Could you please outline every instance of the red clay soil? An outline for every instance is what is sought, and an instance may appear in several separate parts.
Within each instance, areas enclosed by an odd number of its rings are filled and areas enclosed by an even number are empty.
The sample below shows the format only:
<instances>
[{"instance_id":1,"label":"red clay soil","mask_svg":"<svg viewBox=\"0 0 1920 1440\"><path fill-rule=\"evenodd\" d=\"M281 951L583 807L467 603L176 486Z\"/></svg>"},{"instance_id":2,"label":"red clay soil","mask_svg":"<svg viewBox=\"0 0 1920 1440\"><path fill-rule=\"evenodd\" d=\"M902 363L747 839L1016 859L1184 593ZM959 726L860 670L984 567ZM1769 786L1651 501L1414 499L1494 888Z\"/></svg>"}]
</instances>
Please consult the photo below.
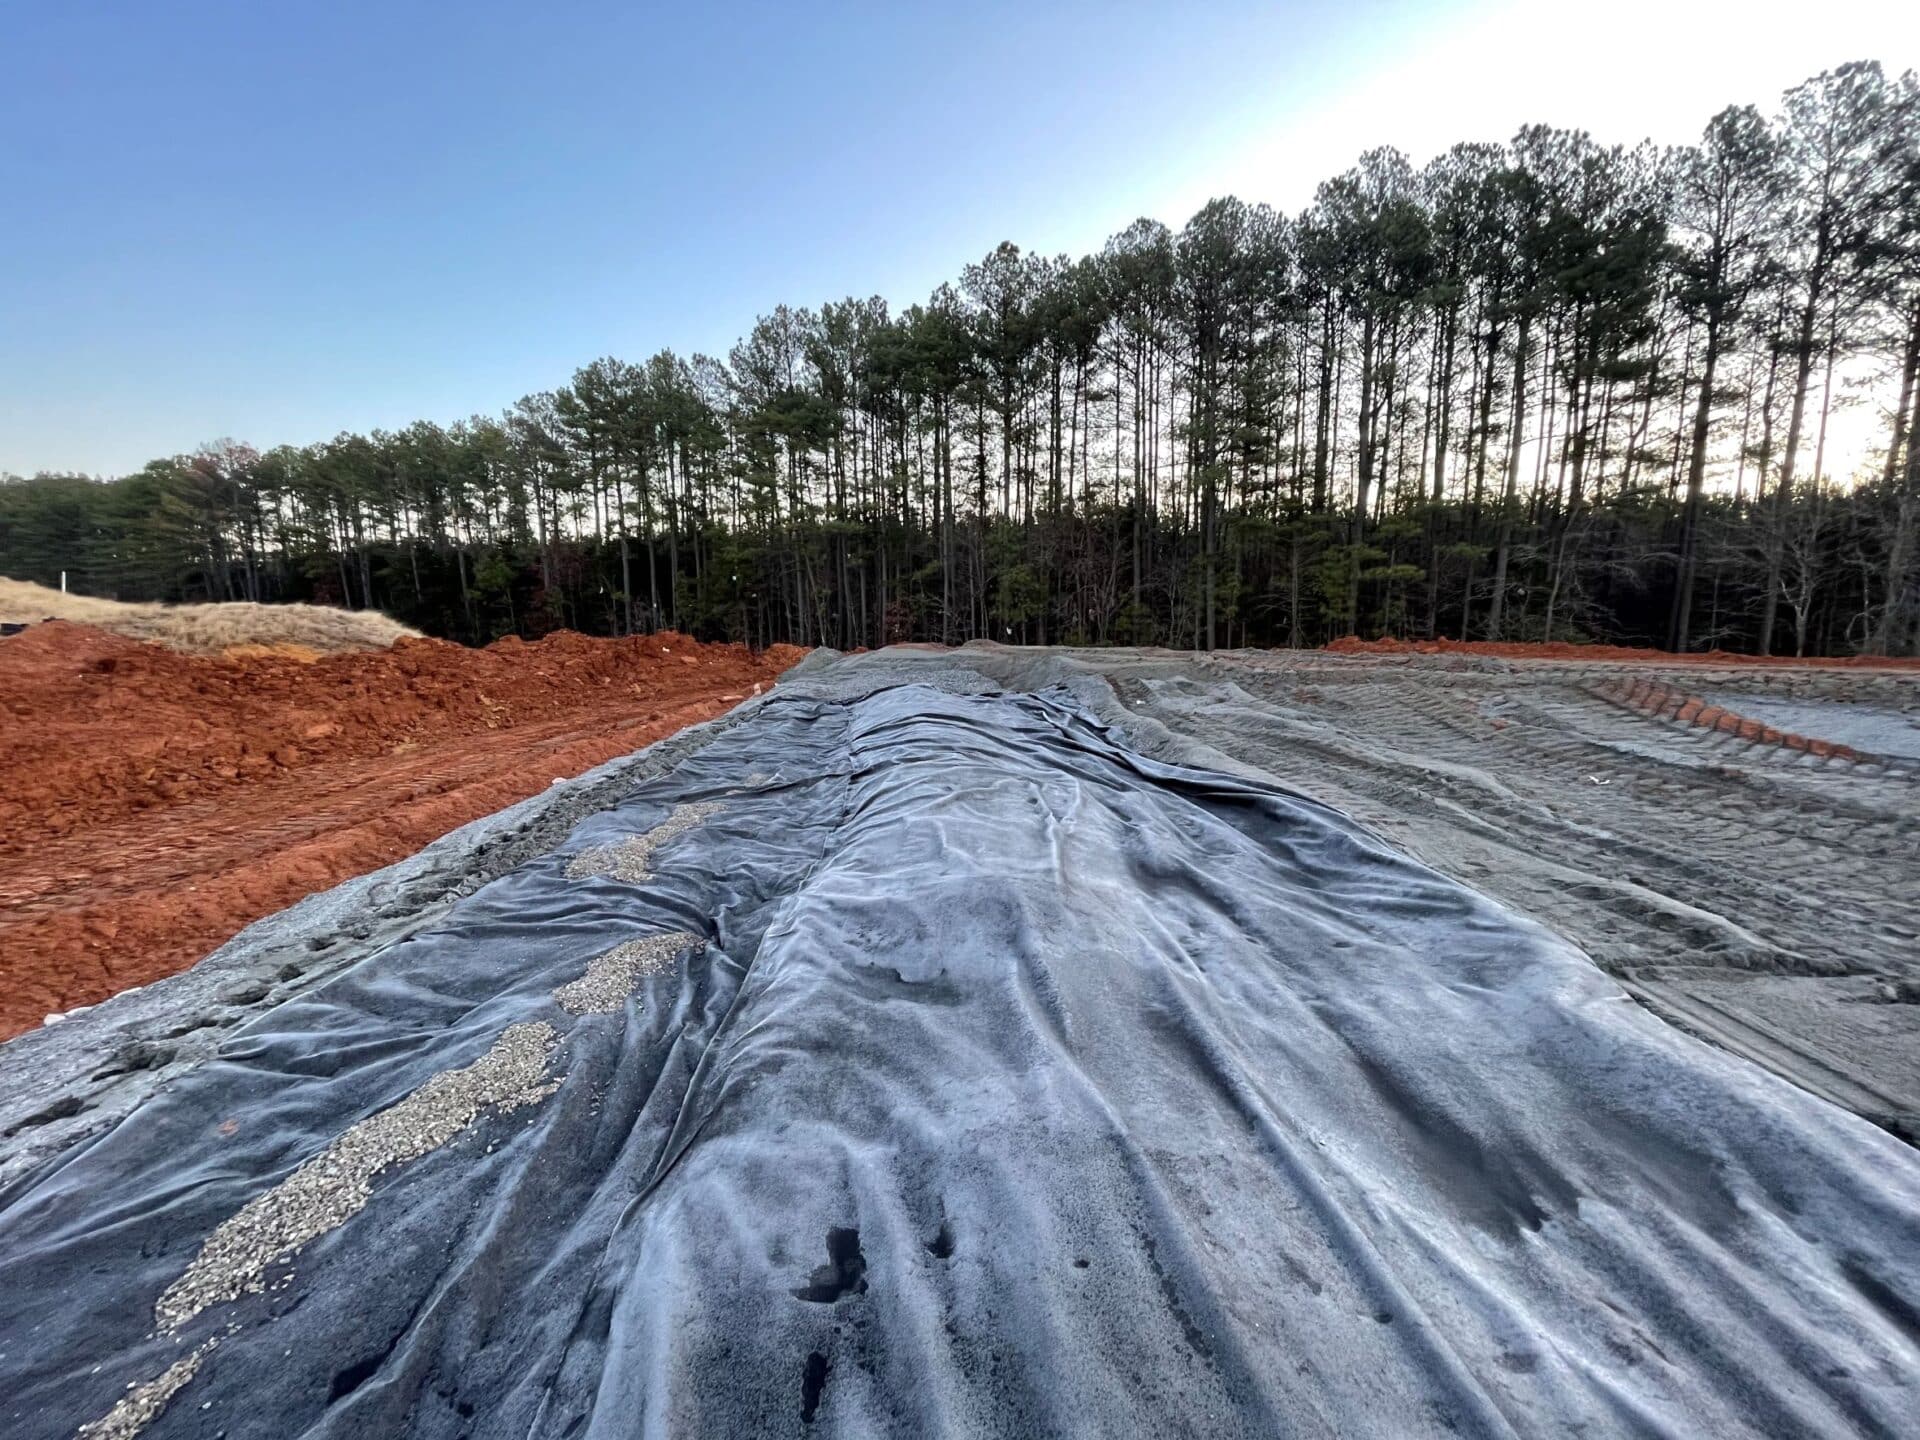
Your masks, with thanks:
<instances>
[{"instance_id":1,"label":"red clay soil","mask_svg":"<svg viewBox=\"0 0 1920 1440\"><path fill-rule=\"evenodd\" d=\"M1777 729L1645 676L1621 677L1598 687L1598 692L1624 706L1661 719L1716 731L1756 744L1777 746L1828 760L1901 764L1880 756L1864 755L1848 745Z\"/></svg>"},{"instance_id":2,"label":"red clay soil","mask_svg":"<svg viewBox=\"0 0 1920 1440\"><path fill-rule=\"evenodd\" d=\"M1458 641L1447 639L1413 641L1391 638L1367 640L1351 635L1332 641L1323 648L1327 653L1360 655L1437 654L1473 655L1513 659L1607 661L1723 666L1826 666L1875 669L1920 669L1920 659L1858 656L1809 659L1741 654L1718 650L1682 654L1652 649L1599 644Z\"/></svg>"},{"instance_id":3,"label":"red clay soil","mask_svg":"<svg viewBox=\"0 0 1920 1440\"><path fill-rule=\"evenodd\" d=\"M53 621L0 641L0 1039L40 1024L45 1017L182 970L250 923L313 892L409 855L448 831L722 711L771 681L805 652L784 646L756 656L739 646L707 646L670 632L616 641L563 633L529 644L510 639L477 651L434 640L401 640L388 650L303 659L271 654L190 657L86 627Z\"/></svg>"}]
</instances>

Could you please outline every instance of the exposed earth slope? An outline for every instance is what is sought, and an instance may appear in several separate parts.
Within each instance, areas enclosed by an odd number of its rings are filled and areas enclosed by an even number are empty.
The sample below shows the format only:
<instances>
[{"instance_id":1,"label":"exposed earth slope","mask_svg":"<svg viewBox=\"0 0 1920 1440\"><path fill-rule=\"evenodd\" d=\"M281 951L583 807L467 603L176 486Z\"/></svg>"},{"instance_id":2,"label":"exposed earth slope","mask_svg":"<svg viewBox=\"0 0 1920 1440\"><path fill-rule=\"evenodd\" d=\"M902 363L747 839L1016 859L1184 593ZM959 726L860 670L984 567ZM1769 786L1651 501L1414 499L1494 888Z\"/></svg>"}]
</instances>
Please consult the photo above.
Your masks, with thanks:
<instances>
[{"instance_id":1,"label":"exposed earth slope","mask_svg":"<svg viewBox=\"0 0 1920 1440\"><path fill-rule=\"evenodd\" d=\"M616 642L563 633L530 645L508 640L480 652L416 637L387 648L307 660L275 653L192 657L88 627L53 622L0 641L0 1012L0 1038L186 967L254 920L310 894L408 855L449 830L722 711L767 684L801 652L703 645L671 633Z\"/></svg>"}]
</instances>

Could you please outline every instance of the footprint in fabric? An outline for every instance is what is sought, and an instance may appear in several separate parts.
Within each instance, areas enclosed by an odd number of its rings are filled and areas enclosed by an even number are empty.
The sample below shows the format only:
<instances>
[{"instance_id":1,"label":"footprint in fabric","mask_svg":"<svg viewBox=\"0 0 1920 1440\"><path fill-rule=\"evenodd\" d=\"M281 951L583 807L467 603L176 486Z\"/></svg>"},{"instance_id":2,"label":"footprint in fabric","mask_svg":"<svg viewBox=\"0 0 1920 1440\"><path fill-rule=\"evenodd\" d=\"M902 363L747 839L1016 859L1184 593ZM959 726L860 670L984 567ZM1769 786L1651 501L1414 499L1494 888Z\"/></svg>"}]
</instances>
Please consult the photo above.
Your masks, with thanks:
<instances>
[{"instance_id":1,"label":"footprint in fabric","mask_svg":"<svg viewBox=\"0 0 1920 1440\"><path fill-rule=\"evenodd\" d=\"M834 1227L825 1236L829 1263L815 1268L808 1283L790 1291L796 1298L813 1303L833 1303L847 1295L864 1293L867 1288L865 1278L867 1263L861 1249L858 1229Z\"/></svg>"}]
</instances>

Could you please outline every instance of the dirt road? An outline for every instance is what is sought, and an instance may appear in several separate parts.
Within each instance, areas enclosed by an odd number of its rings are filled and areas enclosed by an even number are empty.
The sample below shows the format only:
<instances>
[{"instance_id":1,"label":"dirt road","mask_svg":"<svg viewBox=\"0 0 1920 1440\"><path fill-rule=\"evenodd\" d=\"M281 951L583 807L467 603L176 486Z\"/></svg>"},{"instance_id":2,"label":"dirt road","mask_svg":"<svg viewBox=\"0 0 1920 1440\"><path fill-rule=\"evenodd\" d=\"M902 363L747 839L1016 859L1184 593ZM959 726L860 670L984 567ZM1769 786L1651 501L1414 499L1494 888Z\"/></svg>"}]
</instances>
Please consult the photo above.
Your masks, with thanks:
<instances>
[{"instance_id":1,"label":"dirt road","mask_svg":"<svg viewBox=\"0 0 1920 1440\"><path fill-rule=\"evenodd\" d=\"M477 653L430 640L313 661L259 654L227 659L183 656L84 627L56 622L0 642L0 705L8 714L0 746L0 873L0 1038L188 966L246 925L309 894L411 854L453 828L721 712L770 682L799 652L752 655L737 647L704 646L671 633L616 643L566 634L527 646L512 641Z\"/></svg>"}]
</instances>

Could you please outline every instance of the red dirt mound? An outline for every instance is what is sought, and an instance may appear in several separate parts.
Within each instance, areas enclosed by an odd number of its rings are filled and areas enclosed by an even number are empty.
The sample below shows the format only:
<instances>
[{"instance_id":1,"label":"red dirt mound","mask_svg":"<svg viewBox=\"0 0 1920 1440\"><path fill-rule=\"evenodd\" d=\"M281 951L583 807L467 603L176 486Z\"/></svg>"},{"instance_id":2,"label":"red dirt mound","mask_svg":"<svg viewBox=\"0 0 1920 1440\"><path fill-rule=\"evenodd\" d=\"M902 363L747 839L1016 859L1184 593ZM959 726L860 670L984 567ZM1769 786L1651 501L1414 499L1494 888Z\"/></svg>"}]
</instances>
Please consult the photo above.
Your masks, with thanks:
<instances>
[{"instance_id":1,"label":"red dirt mound","mask_svg":"<svg viewBox=\"0 0 1920 1440\"><path fill-rule=\"evenodd\" d=\"M1444 639L1414 641L1385 637L1368 641L1351 635L1329 642L1323 650L1337 654L1457 654L1517 659L1646 662L1665 664L1699 664L1717 666L1758 665L1810 665L1858 668L1920 669L1920 659L1860 656L1802 660L1789 657L1748 655L1718 650L1681 654L1652 649L1599 644L1467 641Z\"/></svg>"},{"instance_id":2,"label":"red dirt mound","mask_svg":"<svg viewBox=\"0 0 1920 1440\"><path fill-rule=\"evenodd\" d=\"M615 641L563 633L529 644L510 638L478 652L435 640L403 639L387 650L307 657L269 653L190 657L87 627L53 621L0 641L0 955L0 1037L183 968L254 920L317 890L403 857L453 828L728 708L801 657L791 646L753 655L740 646L706 646L671 632Z\"/></svg>"}]
</instances>

